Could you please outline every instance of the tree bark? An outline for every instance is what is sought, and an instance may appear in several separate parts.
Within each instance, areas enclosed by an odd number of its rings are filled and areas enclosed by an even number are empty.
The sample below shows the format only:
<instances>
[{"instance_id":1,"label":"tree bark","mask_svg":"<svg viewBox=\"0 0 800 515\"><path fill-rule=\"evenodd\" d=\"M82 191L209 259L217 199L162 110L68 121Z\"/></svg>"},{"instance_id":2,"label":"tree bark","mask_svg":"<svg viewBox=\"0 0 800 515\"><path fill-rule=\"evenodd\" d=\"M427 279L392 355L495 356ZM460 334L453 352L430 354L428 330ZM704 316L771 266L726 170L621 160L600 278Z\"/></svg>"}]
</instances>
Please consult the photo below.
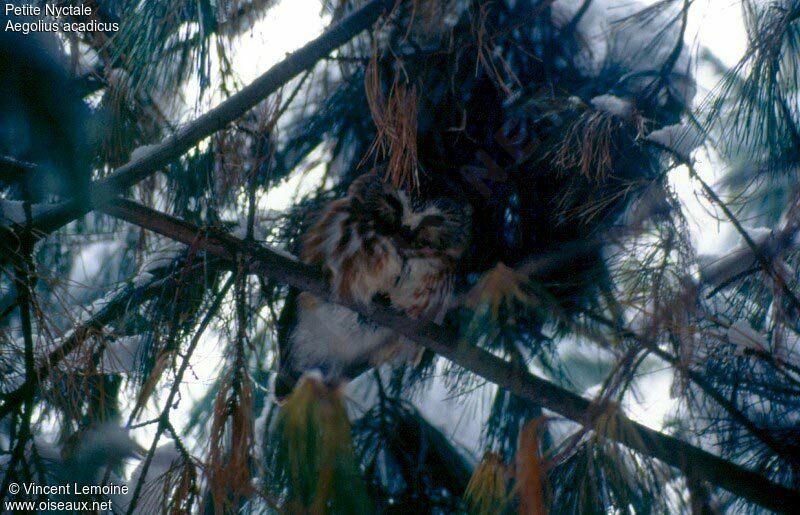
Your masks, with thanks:
<instances>
[{"instance_id":1,"label":"tree bark","mask_svg":"<svg viewBox=\"0 0 800 515\"><path fill-rule=\"evenodd\" d=\"M104 179L93 183L86 198L75 198L53 205L34 216L31 225L32 232L39 239L92 210L103 206L129 188L176 159L203 139L215 133L244 114L299 74L313 67L318 61L377 21L383 12L395 4L394 0L372 0L346 17L319 36L271 68L243 89L181 129L163 142L148 148L143 156L120 167ZM14 228L0 225L0 263L7 262L16 252L14 246L19 238Z\"/></svg>"},{"instance_id":2,"label":"tree bark","mask_svg":"<svg viewBox=\"0 0 800 515\"><path fill-rule=\"evenodd\" d=\"M282 282L313 294L327 301L339 303L383 326L390 328L446 358L461 367L495 384L586 427L593 428L599 417L608 416L609 409L614 410L620 430L615 433L602 435L643 454L657 459L679 470L692 480L706 481L771 510L781 512L800 504L800 492L775 483L760 475L681 440L646 427L629 419L616 406L601 406L501 359L487 351L459 340L456 334L428 321L409 319L383 306L343 304L331 295L319 271L290 256L212 229L204 229L130 201L119 199L102 209L107 214L189 245L234 264L238 258L244 260L250 272Z\"/></svg>"}]
</instances>

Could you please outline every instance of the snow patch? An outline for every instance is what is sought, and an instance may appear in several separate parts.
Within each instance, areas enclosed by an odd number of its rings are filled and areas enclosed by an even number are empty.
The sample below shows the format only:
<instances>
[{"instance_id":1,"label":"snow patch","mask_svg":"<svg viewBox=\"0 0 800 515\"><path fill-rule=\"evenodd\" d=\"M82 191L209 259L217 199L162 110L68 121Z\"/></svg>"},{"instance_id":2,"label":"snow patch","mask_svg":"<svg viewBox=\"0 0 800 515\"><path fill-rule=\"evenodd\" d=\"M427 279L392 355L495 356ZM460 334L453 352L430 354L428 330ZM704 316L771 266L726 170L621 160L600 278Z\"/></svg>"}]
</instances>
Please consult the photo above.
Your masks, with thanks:
<instances>
[{"instance_id":1,"label":"snow patch","mask_svg":"<svg viewBox=\"0 0 800 515\"><path fill-rule=\"evenodd\" d=\"M119 292L118 290L114 290L105 296L95 300L86 310L88 314L88 318L96 315L109 304L113 302Z\"/></svg>"},{"instance_id":2,"label":"snow patch","mask_svg":"<svg viewBox=\"0 0 800 515\"><path fill-rule=\"evenodd\" d=\"M699 256L700 268L700 275L703 282L711 286L718 286L728 281L738 275L748 270L752 267L754 262L752 254L749 249L736 249L725 255L710 254Z\"/></svg>"},{"instance_id":3,"label":"snow patch","mask_svg":"<svg viewBox=\"0 0 800 515\"><path fill-rule=\"evenodd\" d=\"M159 446L154 453L142 485L142 494L133 510L133 514L143 514L160 513L163 509L163 496L171 491L178 481L176 466L179 467L182 459L173 440L169 443ZM132 474L128 483L129 491L121 501L121 506L126 512L131 500L136 486L142 478L142 473L145 459L142 460Z\"/></svg>"},{"instance_id":4,"label":"snow patch","mask_svg":"<svg viewBox=\"0 0 800 515\"><path fill-rule=\"evenodd\" d=\"M751 227L743 226L744 232L749 236L751 240L758 245L764 244L773 234L773 230L769 228L765 227ZM743 244L747 244L743 237L740 236L740 240Z\"/></svg>"},{"instance_id":5,"label":"snow patch","mask_svg":"<svg viewBox=\"0 0 800 515\"><path fill-rule=\"evenodd\" d=\"M24 225L27 220L24 201L17 201L0 199L0 222L9 222L20 225ZM46 209L47 206L40 204L32 204L30 207L31 217L35 217Z\"/></svg>"},{"instance_id":6,"label":"snow patch","mask_svg":"<svg viewBox=\"0 0 800 515\"><path fill-rule=\"evenodd\" d=\"M741 235L738 246L724 255L708 255L700 256L700 273L703 281L712 286L718 286L757 265L754 251ZM774 234L774 230L764 227L744 227L745 231L753 242L760 247L768 246ZM776 269L783 277L794 277L794 271L781 259L777 258L773 261Z\"/></svg>"},{"instance_id":7,"label":"snow patch","mask_svg":"<svg viewBox=\"0 0 800 515\"><path fill-rule=\"evenodd\" d=\"M2 200L0 203L0 218L11 221L12 223L21 224L25 224L26 217L24 207L24 202L18 201Z\"/></svg>"},{"instance_id":8,"label":"snow patch","mask_svg":"<svg viewBox=\"0 0 800 515\"><path fill-rule=\"evenodd\" d=\"M737 355L743 355L745 350L749 349L753 350L764 351L768 349L768 342L766 336L753 329L747 321L740 320L735 322L728 328L727 335L729 341L737 347L735 351Z\"/></svg>"},{"instance_id":9,"label":"snow patch","mask_svg":"<svg viewBox=\"0 0 800 515\"><path fill-rule=\"evenodd\" d=\"M119 374L126 374L131 373L135 370L140 357L146 338L142 335L135 335L121 337L112 342L107 343L103 354L101 367L104 373Z\"/></svg>"},{"instance_id":10,"label":"snow patch","mask_svg":"<svg viewBox=\"0 0 800 515\"><path fill-rule=\"evenodd\" d=\"M171 267L173 263L181 257L186 248L184 244L170 239L165 246L146 257L134 281L138 282L142 280L141 276L147 274L151 276L156 272Z\"/></svg>"},{"instance_id":11,"label":"snow patch","mask_svg":"<svg viewBox=\"0 0 800 515\"><path fill-rule=\"evenodd\" d=\"M591 105L596 109L612 115L624 120L630 119L633 113L633 106L631 101L609 94L605 94L594 97L590 101Z\"/></svg>"},{"instance_id":12,"label":"snow patch","mask_svg":"<svg viewBox=\"0 0 800 515\"><path fill-rule=\"evenodd\" d=\"M270 251L283 257L287 259L295 262L299 262L299 259L294 255L280 248L265 244L264 247Z\"/></svg>"},{"instance_id":13,"label":"snow patch","mask_svg":"<svg viewBox=\"0 0 800 515\"><path fill-rule=\"evenodd\" d=\"M672 151L682 158L688 160L692 152L703 143L704 135L692 124L676 124L669 125L648 134L645 139L650 142L655 143Z\"/></svg>"},{"instance_id":14,"label":"snow patch","mask_svg":"<svg viewBox=\"0 0 800 515\"><path fill-rule=\"evenodd\" d=\"M152 144L141 146L136 148L131 152L129 162L132 163L140 161L151 156L160 146Z\"/></svg>"}]
</instances>

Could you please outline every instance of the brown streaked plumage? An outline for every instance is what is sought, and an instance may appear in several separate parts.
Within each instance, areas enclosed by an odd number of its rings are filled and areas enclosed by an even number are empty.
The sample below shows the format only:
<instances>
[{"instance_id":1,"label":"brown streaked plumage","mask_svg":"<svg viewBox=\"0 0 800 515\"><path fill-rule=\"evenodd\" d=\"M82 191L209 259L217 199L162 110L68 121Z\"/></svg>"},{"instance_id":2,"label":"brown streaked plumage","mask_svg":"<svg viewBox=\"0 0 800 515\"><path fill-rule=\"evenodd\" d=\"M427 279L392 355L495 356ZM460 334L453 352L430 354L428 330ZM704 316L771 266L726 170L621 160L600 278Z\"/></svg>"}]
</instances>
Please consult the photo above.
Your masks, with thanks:
<instances>
[{"instance_id":1,"label":"brown streaked plumage","mask_svg":"<svg viewBox=\"0 0 800 515\"><path fill-rule=\"evenodd\" d=\"M336 298L346 303L368 304L377 300L387 301L394 308L413 318L425 318L441 322L450 304L455 265L468 244L470 228L470 210L467 204L448 198L428 200L414 199L383 181L374 171L354 181L345 198L329 202L304 238L301 256L304 262L321 267ZM282 352L276 392L278 397L288 394L297 378L307 370L318 369L329 383L336 384L351 379L368 368L388 362L402 363L418 361L422 349L388 329L371 324L343 306L322 301L306 292L298 297L298 322Z\"/></svg>"}]
</instances>

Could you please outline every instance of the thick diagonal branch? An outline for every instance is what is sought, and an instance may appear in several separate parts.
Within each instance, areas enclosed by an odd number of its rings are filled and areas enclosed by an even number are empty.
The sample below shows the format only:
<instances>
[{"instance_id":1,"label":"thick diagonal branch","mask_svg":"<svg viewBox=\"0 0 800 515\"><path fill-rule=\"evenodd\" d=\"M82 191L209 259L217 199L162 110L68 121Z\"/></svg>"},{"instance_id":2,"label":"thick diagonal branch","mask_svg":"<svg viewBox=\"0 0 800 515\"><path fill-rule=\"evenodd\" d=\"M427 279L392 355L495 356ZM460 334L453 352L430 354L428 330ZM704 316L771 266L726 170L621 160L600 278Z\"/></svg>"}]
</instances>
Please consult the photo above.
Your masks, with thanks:
<instances>
[{"instance_id":1,"label":"thick diagonal branch","mask_svg":"<svg viewBox=\"0 0 800 515\"><path fill-rule=\"evenodd\" d=\"M461 367L514 393L586 427L593 427L603 411L589 400L515 366L484 350L459 340L457 336L443 327L426 321L409 319L381 306L346 305L351 309L381 325L390 328L446 358ZM250 272L285 283L332 302L340 302L332 297L319 271L286 255L215 230L205 230L183 221L132 202L119 199L102 210L108 214L205 251L209 254L235 263L237 257L247 263ZM616 417L624 431L603 435L645 455L655 458L680 470L690 479L707 481L766 508L781 511L800 502L800 493L772 482L764 477L676 438L648 428L631 420L620 413Z\"/></svg>"},{"instance_id":2,"label":"thick diagonal branch","mask_svg":"<svg viewBox=\"0 0 800 515\"><path fill-rule=\"evenodd\" d=\"M42 210L34 216L31 225L33 233L39 237L52 232L92 210L105 205L125 190L151 175L186 152L200 141L222 129L248 111L301 73L311 68L320 60L377 21L383 12L394 4L394 0L372 0L328 29L324 33L271 68L250 84L214 108L185 126L163 142L149 148L143 156L120 167L103 180L94 183L85 199L75 198ZM19 241L14 229L0 225L0 245L0 263L15 251L13 243Z\"/></svg>"}]
</instances>

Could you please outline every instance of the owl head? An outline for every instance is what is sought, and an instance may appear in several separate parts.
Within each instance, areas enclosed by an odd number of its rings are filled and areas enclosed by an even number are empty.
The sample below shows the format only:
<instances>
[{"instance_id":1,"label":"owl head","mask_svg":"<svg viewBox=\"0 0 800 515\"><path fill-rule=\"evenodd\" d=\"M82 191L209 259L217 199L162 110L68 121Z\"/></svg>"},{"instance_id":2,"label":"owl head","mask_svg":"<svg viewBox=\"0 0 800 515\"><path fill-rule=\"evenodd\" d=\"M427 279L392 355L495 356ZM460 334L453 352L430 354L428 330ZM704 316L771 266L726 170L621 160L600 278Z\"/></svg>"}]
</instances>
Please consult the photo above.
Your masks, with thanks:
<instances>
[{"instance_id":1,"label":"owl head","mask_svg":"<svg viewBox=\"0 0 800 515\"><path fill-rule=\"evenodd\" d=\"M466 201L450 197L427 198L419 196L413 198L384 180L375 171L357 178L350 186L349 195L355 211L361 213L363 223L378 234L392 239L400 253L406 257L439 257L455 260L461 257L468 245L471 228L471 208Z\"/></svg>"}]
</instances>

